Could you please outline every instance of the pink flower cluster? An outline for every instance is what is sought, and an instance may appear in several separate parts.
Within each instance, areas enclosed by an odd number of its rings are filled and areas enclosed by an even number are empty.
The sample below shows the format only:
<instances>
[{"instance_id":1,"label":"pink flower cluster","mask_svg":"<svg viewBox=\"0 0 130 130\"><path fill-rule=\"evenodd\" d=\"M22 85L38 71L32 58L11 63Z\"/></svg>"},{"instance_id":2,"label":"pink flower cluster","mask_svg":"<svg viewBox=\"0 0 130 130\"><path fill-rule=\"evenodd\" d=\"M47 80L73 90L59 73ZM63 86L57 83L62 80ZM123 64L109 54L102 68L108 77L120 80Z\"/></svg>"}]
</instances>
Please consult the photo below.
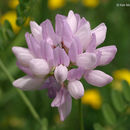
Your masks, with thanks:
<instances>
[{"instance_id":1,"label":"pink flower cluster","mask_svg":"<svg viewBox=\"0 0 130 130\"><path fill-rule=\"evenodd\" d=\"M115 56L117 49L114 45L97 48L97 46L104 42L106 35L107 28L103 22L95 28L91 30L90 24L84 17L82 18L77 14L70 10L67 17L62 15L56 14L55 32L50 20L46 20L39 25L34 21L30 22L31 34L27 32L25 35L28 48L18 47L13 47L12 49L17 59L17 65L22 71L26 73L26 76L20 78L14 81L13 84L14 86L23 90L32 90L37 89L39 90L47 88L49 97L53 99L51 106L54 107L58 107L60 115L60 119L63 121L68 115L71 111L72 101L72 97L76 99L81 98L84 94L84 88L80 80L82 77L90 84L98 87L102 87L111 82L113 78L107 74L99 70L94 69L98 66L102 66L108 64L112 61Z\"/></svg>"}]
</instances>

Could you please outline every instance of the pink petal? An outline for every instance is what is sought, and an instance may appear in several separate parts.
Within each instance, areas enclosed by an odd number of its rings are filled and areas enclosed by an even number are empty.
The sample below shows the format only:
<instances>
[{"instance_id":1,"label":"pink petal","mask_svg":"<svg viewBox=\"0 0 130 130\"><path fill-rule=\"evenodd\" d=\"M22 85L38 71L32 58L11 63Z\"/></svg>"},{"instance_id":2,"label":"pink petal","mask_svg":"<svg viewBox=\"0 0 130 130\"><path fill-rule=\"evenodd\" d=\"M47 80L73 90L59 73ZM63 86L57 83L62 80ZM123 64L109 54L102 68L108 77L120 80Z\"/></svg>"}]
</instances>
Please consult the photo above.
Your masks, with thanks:
<instances>
[{"instance_id":1,"label":"pink petal","mask_svg":"<svg viewBox=\"0 0 130 130\"><path fill-rule=\"evenodd\" d=\"M89 52L94 52L96 48L96 35L94 34L92 34L92 37L89 45L88 46L86 51Z\"/></svg>"},{"instance_id":2,"label":"pink petal","mask_svg":"<svg viewBox=\"0 0 130 130\"><path fill-rule=\"evenodd\" d=\"M35 39L41 41L42 39L42 27L37 24L36 22L32 21L30 23L31 31Z\"/></svg>"},{"instance_id":3,"label":"pink petal","mask_svg":"<svg viewBox=\"0 0 130 130\"><path fill-rule=\"evenodd\" d=\"M76 80L80 80L84 73L84 69L78 68L74 69L69 70L67 79L71 81Z\"/></svg>"},{"instance_id":4,"label":"pink petal","mask_svg":"<svg viewBox=\"0 0 130 130\"><path fill-rule=\"evenodd\" d=\"M56 17L56 21L55 28L56 34L58 34L60 36L64 35L63 34L63 21L67 18L65 16L57 14Z\"/></svg>"},{"instance_id":5,"label":"pink petal","mask_svg":"<svg viewBox=\"0 0 130 130\"><path fill-rule=\"evenodd\" d=\"M66 20L66 17L58 14L57 16L56 14L56 26L55 27L56 33L59 37L60 35L61 40L60 38L60 43L62 41L67 48L69 48L71 44L72 40L72 32L70 27Z\"/></svg>"},{"instance_id":6,"label":"pink petal","mask_svg":"<svg viewBox=\"0 0 130 130\"><path fill-rule=\"evenodd\" d=\"M69 49L69 53L68 54L71 61L75 63L77 55L78 55L78 49L75 43L72 43Z\"/></svg>"},{"instance_id":7,"label":"pink petal","mask_svg":"<svg viewBox=\"0 0 130 130\"><path fill-rule=\"evenodd\" d=\"M13 47L12 50L13 52L17 58L19 63L22 65L27 67L29 65L30 59L31 61L34 57L30 52L28 49L21 47Z\"/></svg>"},{"instance_id":8,"label":"pink petal","mask_svg":"<svg viewBox=\"0 0 130 130\"><path fill-rule=\"evenodd\" d=\"M15 87L23 90L30 90L39 89L42 85L44 83L44 79L38 79L40 78L36 79L38 78L33 78L29 76L25 76L23 77L22 77L14 81L13 84Z\"/></svg>"},{"instance_id":9,"label":"pink petal","mask_svg":"<svg viewBox=\"0 0 130 130\"><path fill-rule=\"evenodd\" d=\"M88 72L86 72L86 74L84 76L85 80L90 84L98 87L102 87L110 83L111 81L112 83L113 78L107 74L104 73L104 72L97 70L92 70Z\"/></svg>"},{"instance_id":10,"label":"pink petal","mask_svg":"<svg viewBox=\"0 0 130 130\"><path fill-rule=\"evenodd\" d=\"M40 44L31 34L30 36L30 40L32 44L32 51L34 55L38 58L42 58L41 52L40 49Z\"/></svg>"},{"instance_id":11,"label":"pink petal","mask_svg":"<svg viewBox=\"0 0 130 130\"><path fill-rule=\"evenodd\" d=\"M61 49L60 47L60 53L59 51L60 59L60 63L68 67L70 62L70 60L64 49Z\"/></svg>"},{"instance_id":12,"label":"pink petal","mask_svg":"<svg viewBox=\"0 0 130 130\"><path fill-rule=\"evenodd\" d=\"M64 49L58 47L54 49L54 62L55 66L62 64L63 65L68 66L70 62L70 60L68 56L64 50Z\"/></svg>"},{"instance_id":13,"label":"pink petal","mask_svg":"<svg viewBox=\"0 0 130 130\"><path fill-rule=\"evenodd\" d=\"M42 78L46 76L48 73L49 75L50 70L49 65L46 61L47 60L41 59L32 59L30 62L29 67L33 74L38 77Z\"/></svg>"},{"instance_id":14,"label":"pink petal","mask_svg":"<svg viewBox=\"0 0 130 130\"><path fill-rule=\"evenodd\" d=\"M97 43L96 44L97 46L104 42L105 38L106 38L106 34L107 28L105 24L103 23L99 25L90 32L95 33L96 37L96 41Z\"/></svg>"},{"instance_id":15,"label":"pink petal","mask_svg":"<svg viewBox=\"0 0 130 130\"><path fill-rule=\"evenodd\" d=\"M20 69L25 73L30 76L32 77L33 75L30 69L29 68L22 65L18 62L16 62L16 64L19 68Z\"/></svg>"},{"instance_id":16,"label":"pink petal","mask_svg":"<svg viewBox=\"0 0 130 130\"><path fill-rule=\"evenodd\" d=\"M27 33L25 33L25 37L28 47L31 52L33 52L32 44L30 39L30 35L27 31Z\"/></svg>"},{"instance_id":17,"label":"pink petal","mask_svg":"<svg viewBox=\"0 0 130 130\"><path fill-rule=\"evenodd\" d=\"M73 35L71 29L65 20L63 22L63 35L62 36L64 45L68 48L69 48L73 39L72 38Z\"/></svg>"},{"instance_id":18,"label":"pink petal","mask_svg":"<svg viewBox=\"0 0 130 130\"><path fill-rule=\"evenodd\" d=\"M64 104L66 96L65 98L66 94L66 92L67 90L63 88L62 87L59 91L58 93L57 91L57 94L55 98L51 104L52 107L58 107L62 105L63 104Z\"/></svg>"},{"instance_id":19,"label":"pink petal","mask_svg":"<svg viewBox=\"0 0 130 130\"><path fill-rule=\"evenodd\" d=\"M88 22L84 17L82 18L81 19L79 14L75 14L77 21L77 30L82 26Z\"/></svg>"},{"instance_id":20,"label":"pink petal","mask_svg":"<svg viewBox=\"0 0 130 130\"><path fill-rule=\"evenodd\" d=\"M52 42L48 44L51 44L49 45L54 44L54 45L57 44L59 42L59 38L55 33L52 25L50 19L49 21L48 19L44 21L41 25L42 27L43 39L49 41L47 42Z\"/></svg>"},{"instance_id":21,"label":"pink petal","mask_svg":"<svg viewBox=\"0 0 130 130\"><path fill-rule=\"evenodd\" d=\"M60 117L61 121L64 121L67 116L68 116L71 111L72 103L72 99L68 92L67 93L65 98L65 102L60 106L58 108L60 115Z\"/></svg>"},{"instance_id":22,"label":"pink petal","mask_svg":"<svg viewBox=\"0 0 130 130\"><path fill-rule=\"evenodd\" d=\"M77 28L77 20L75 15L73 11L71 11L73 10L69 11L67 19L67 23L68 23L73 33L75 33Z\"/></svg>"},{"instance_id":23,"label":"pink petal","mask_svg":"<svg viewBox=\"0 0 130 130\"><path fill-rule=\"evenodd\" d=\"M54 59L53 50L50 44L49 45L46 41L42 41L41 44L41 51L42 57L48 61L49 62L53 60Z\"/></svg>"},{"instance_id":24,"label":"pink petal","mask_svg":"<svg viewBox=\"0 0 130 130\"><path fill-rule=\"evenodd\" d=\"M78 39L76 38L74 38L72 43L69 49L69 51L68 56L69 54L70 59L72 62L76 62L76 58L78 54L81 54L83 50L81 45Z\"/></svg>"},{"instance_id":25,"label":"pink petal","mask_svg":"<svg viewBox=\"0 0 130 130\"><path fill-rule=\"evenodd\" d=\"M91 38L91 36L90 25L88 21L87 23L80 27L76 33L75 36L77 36L80 40L80 42L84 50L86 50L87 46L89 45Z\"/></svg>"},{"instance_id":26,"label":"pink petal","mask_svg":"<svg viewBox=\"0 0 130 130\"><path fill-rule=\"evenodd\" d=\"M77 56L77 58L76 62L77 66L78 66L87 70L95 68L97 61L97 55L95 53L91 53L87 52L85 53L83 53Z\"/></svg>"},{"instance_id":27,"label":"pink petal","mask_svg":"<svg viewBox=\"0 0 130 130\"><path fill-rule=\"evenodd\" d=\"M101 53L101 57L100 57L98 65L105 65L110 63L114 58L116 54L117 50L116 46L112 45L114 46L108 46L102 47L97 49L97 51L100 51Z\"/></svg>"}]
</instances>

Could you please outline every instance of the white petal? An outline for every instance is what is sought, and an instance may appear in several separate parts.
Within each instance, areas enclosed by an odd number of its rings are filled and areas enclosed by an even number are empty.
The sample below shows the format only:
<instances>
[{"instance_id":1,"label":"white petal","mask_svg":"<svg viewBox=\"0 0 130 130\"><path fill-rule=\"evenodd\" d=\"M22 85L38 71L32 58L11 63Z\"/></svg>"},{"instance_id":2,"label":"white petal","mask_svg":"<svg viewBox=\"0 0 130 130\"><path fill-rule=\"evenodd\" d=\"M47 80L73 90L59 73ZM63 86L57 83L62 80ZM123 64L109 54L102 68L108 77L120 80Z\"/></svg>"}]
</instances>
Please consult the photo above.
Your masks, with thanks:
<instances>
[{"instance_id":1,"label":"white petal","mask_svg":"<svg viewBox=\"0 0 130 130\"><path fill-rule=\"evenodd\" d=\"M73 98L77 99L81 98L84 94L84 88L81 82L77 80L73 80L75 81L70 81L68 85L68 90L70 94Z\"/></svg>"},{"instance_id":2,"label":"white petal","mask_svg":"<svg viewBox=\"0 0 130 130\"><path fill-rule=\"evenodd\" d=\"M86 49L88 46L91 40L91 33L90 29L90 25L87 21L87 23L80 27L76 33L75 36L76 36L80 39L80 43L81 43L84 50L86 50Z\"/></svg>"},{"instance_id":3,"label":"white petal","mask_svg":"<svg viewBox=\"0 0 130 130\"><path fill-rule=\"evenodd\" d=\"M31 31L36 40L41 41L42 39L42 27L37 24L36 22L32 21L30 23Z\"/></svg>"},{"instance_id":4,"label":"white petal","mask_svg":"<svg viewBox=\"0 0 130 130\"><path fill-rule=\"evenodd\" d=\"M13 47L12 50L17 58L20 64L22 64L24 66L28 67L29 65L30 59L31 61L34 57L30 52L28 49L21 47Z\"/></svg>"},{"instance_id":5,"label":"white petal","mask_svg":"<svg viewBox=\"0 0 130 130\"><path fill-rule=\"evenodd\" d=\"M95 33L96 37L96 42L97 46L104 42L105 38L106 38L106 34L107 28L105 24L103 23L99 25L90 32Z\"/></svg>"},{"instance_id":6,"label":"white petal","mask_svg":"<svg viewBox=\"0 0 130 130\"><path fill-rule=\"evenodd\" d=\"M77 20L75 15L73 11L69 11L68 17L67 18L67 22L69 25L73 33L76 32L77 26Z\"/></svg>"},{"instance_id":7,"label":"white petal","mask_svg":"<svg viewBox=\"0 0 130 130\"><path fill-rule=\"evenodd\" d=\"M26 76L22 77L14 81L13 84L16 88L19 88L23 90L31 90L38 89L43 85L44 81L44 79L33 78L29 76Z\"/></svg>"},{"instance_id":8,"label":"white petal","mask_svg":"<svg viewBox=\"0 0 130 130\"><path fill-rule=\"evenodd\" d=\"M68 70L65 66L61 65L57 66L59 67L56 67L54 74L55 78L56 78L57 82L62 83L67 79L68 71Z\"/></svg>"},{"instance_id":9,"label":"white petal","mask_svg":"<svg viewBox=\"0 0 130 130\"><path fill-rule=\"evenodd\" d=\"M97 57L95 53L91 53L87 52L85 53L83 53L77 56L76 64L80 67L88 70L91 69L93 69L95 66L97 62Z\"/></svg>"},{"instance_id":10,"label":"white petal","mask_svg":"<svg viewBox=\"0 0 130 130\"><path fill-rule=\"evenodd\" d=\"M38 77L42 77L40 78L44 77L49 73L50 69L48 63L47 64L46 60L42 59L32 59L30 62L29 66L31 71L32 71L32 73Z\"/></svg>"},{"instance_id":11,"label":"white petal","mask_svg":"<svg viewBox=\"0 0 130 130\"><path fill-rule=\"evenodd\" d=\"M112 77L107 74L104 73L104 72L97 70L93 70L89 72L85 72L87 73L84 75L85 80L90 84L94 85L95 86L102 87L106 85L112 81L114 79Z\"/></svg>"}]
</instances>

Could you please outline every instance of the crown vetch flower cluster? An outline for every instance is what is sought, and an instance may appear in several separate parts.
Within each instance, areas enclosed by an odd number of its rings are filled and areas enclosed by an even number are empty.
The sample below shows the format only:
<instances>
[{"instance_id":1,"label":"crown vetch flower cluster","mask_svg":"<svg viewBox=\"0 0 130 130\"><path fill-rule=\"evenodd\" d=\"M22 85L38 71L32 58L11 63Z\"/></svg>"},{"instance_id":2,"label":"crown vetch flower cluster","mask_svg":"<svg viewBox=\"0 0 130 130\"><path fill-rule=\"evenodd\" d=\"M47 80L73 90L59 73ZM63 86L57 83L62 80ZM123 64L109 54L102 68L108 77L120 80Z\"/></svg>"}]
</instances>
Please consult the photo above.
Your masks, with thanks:
<instances>
[{"instance_id":1,"label":"crown vetch flower cluster","mask_svg":"<svg viewBox=\"0 0 130 130\"><path fill-rule=\"evenodd\" d=\"M69 12L67 17L62 15L56 14L55 32L49 19L45 21L39 25L34 21L30 22L31 34L27 32L25 35L28 48L18 47L13 47L12 49L17 59L17 65L22 71L26 73L26 76L20 78L14 81L13 84L14 86L23 90L32 90L37 89L39 90L44 89L48 89L48 93L49 97L53 99L51 106L54 107L58 107L59 113L60 113L60 117L62 121L67 117L71 110L72 100L71 96L76 99L81 98L84 94L84 88L80 80L83 77L90 84L95 86L100 87L104 86L112 81L112 77L105 73L99 70L94 69L98 66L106 65L112 61L117 51L115 45L98 48L96 47L105 41L106 33L107 29L104 23L102 23L94 29L91 29L90 24L85 18L81 18L78 14L74 14L73 10ZM73 68L73 66L77 66L77 68Z\"/></svg>"}]
</instances>

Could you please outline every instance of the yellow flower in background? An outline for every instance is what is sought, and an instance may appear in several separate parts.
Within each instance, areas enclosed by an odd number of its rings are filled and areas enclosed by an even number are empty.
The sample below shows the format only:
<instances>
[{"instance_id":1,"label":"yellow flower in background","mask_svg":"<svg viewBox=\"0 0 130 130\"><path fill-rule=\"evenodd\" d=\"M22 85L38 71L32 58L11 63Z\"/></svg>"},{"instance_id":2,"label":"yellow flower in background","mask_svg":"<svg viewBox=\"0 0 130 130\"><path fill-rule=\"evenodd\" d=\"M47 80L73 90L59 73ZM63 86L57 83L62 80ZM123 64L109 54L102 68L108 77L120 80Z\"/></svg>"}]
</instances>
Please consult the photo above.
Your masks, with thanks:
<instances>
[{"instance_id":1,"label":"yellow flower in background","mask_svg":"<svg viewBox=\"0 0 130 130\"><path fill-rule=\"evenodd\" d=\"M21 27L17 26L16 22L17 18L16 11L9 11L6 13L2 16L1 15L0 22L2 25L6 19L7 20L10 22L15 33L19 32L20 28Z\"/></svg>"},{"instance_id":2,"label":"yellow flower in background","mask_svg":"<svg viewBox=\"0 0 130 130\"><path fill-rule=\"evenodd\" d=\"M82 0L82 2L84 6L93 8L98 6L99 4L99 0Z\"/></svg>"},{"instance_id":3,"label":"yellow flower in background","mask_svg":"<svg viewBox=\"0 0 130 130\"><path fill-rule=\"evenodd\" d=\"M65 5L66 0L48 0L48 8L52 10L55 10L61 8Z\"/></svg>"},{"instance_id":4,"label":"yellow flower in background","mask_svg":"<svg viewBox=\"0 0 130 130\"><path fill-rule=\"evenodd\" d=\"M130 70L126 69L119 69L121 70L117 70L113 72L113 76L115 79L116 80L121 80L119 81L123 80L126 80L130 85Z\"/></svg>"},{"instance_id":5,"label":"yellow flower in background","mask_svg":"<svg viewBox=\"0 0 130 130\"><path fill-rule=\"evenodd\" d=\"M111 84L112 88L119 91L122 91L122 85L120 81L118 80L114 80Z\"/></svg>"},{"instance_id":6,"label":"yellow flower in background","mask_svg":"<svg viewBox=\"0 0 130 130\"><path fill-rule=\"evenodd\" d=\"M121 70L117 70L113 72L113 76L115 80L112 82L112 87L117 90L120 91L122 91L122 86L121 81L124 80L126 80L130 85L130 70L126 69L119 69Z\"/></svg>"},{"instance_id":7,"label":"yellow flower in background","mask_svg":"<svg viewBox=\"0 0 130 130\"><path fill-rule=\"evenodd\" d=\"M15 9L19 3L19 0L9 0L8 5L10 8Z\"/></svg>"},{"instance_id":8,"label":"yellow flower in background","mask_svg":"<svg viewBox=\"0 0 130 130\"><path fill-rule=\"evenodd\" d=\"M90 90L85 91L84 96L82 98L82 103L85 104L89 105L95 109L99 109L100 108L102 103L101 96L98 90L94 89L90 89Z\"/></svg>"}]
</instances>

